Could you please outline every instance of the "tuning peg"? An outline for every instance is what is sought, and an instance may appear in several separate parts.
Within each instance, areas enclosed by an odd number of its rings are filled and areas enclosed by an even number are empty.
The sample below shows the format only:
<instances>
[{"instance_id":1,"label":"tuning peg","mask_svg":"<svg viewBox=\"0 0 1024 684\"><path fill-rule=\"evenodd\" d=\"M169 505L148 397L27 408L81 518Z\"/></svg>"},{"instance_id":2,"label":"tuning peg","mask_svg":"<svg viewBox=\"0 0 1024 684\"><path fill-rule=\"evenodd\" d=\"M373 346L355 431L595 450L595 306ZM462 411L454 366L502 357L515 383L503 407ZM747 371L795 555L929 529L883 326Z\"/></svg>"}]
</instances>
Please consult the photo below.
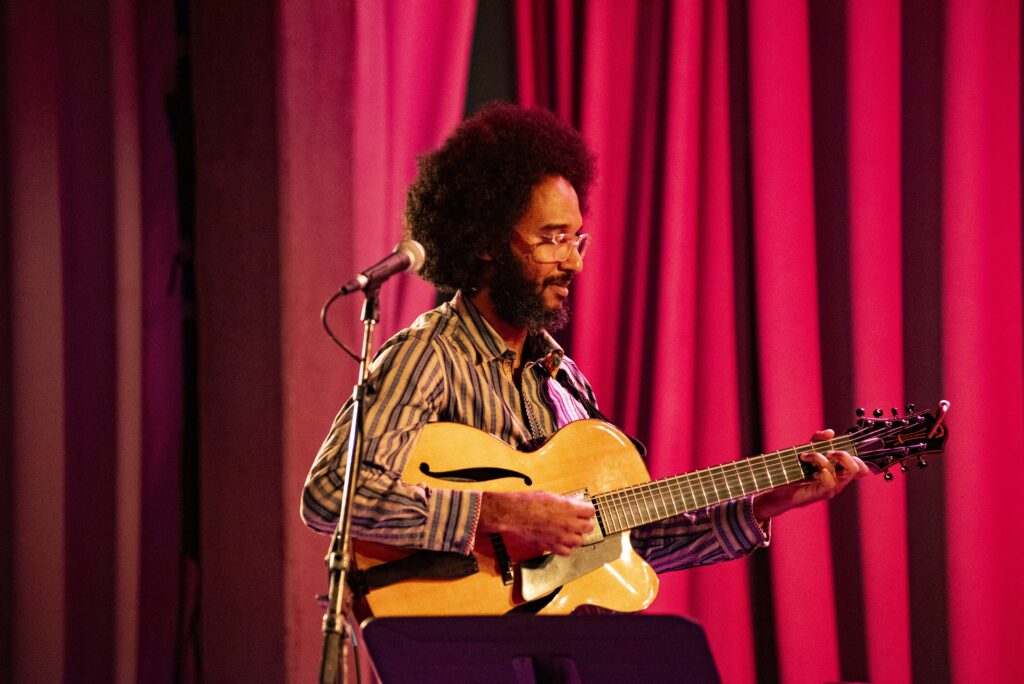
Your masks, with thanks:
<instances>
[{"instance_id":1,"label":"tuning peg","mask_svg":"<svg viewBox=\"0 0 1024 684\"><path fill-rule=\"evenodd\" d=\"M899 416L899 412L897 408L892 406L891 411L891 412L894 418L898 418Z\"/></svg>"},{"instance_id":2,"label":"tuning peg","mask_svg":"<svg viewBox=\"0 0 1024 684\"><path fill-rule=\"evenodd\" d=\"M905 461L900 463L900 470L904 473L908 472L908 467Z\"/></svg>"},{"instance_id":3,"label":"tuning peg","mask_svg":"<svg viewBox=\"0 0 1024 684\"><path fill-rule=\"evenodd\" d=\"M884 414L883 410L880 408L876 408L873 413L874 417L877 418L881 418Z\"/></svg>"},{"instance_id":4,"label":"tuning peg","mask_svg":"<svg viewBox=\"0 0 1024 684\"><path fill-rule=\"evenodd\" d=\"M927 467L928 465L927 461L925 461L922 457L918 457L918 462L917 464L919 468L923 469Z\"/></svg>"},{"instance_id":5,"label":"tuning peg","mask_svg":"<svg viewBox=\"0 0 1024 684\"><path fill-rule=\"evenodd\" d=\"M855 412L858 418L863 418L865 414L865 409L862 407L858 407Z\"/></svg>"},{"instance_id":6,"label":"tuning peg","mask_svg":"<svg viewBox=\"0 0 1024 684\"><path fill-rule=\"evenodd\" d=\"M912 413L914 412L916 408L914 404L912 403L908 403L905 408L907 413Z\"/></svg>"},{"instance_id":7,"label":"tuning peg","mask_svg":"<svg viewBox=\"0 0 1024 684\"><path fill-rule=\"evenodd\" d=\"M883 477L885 481L890 482L894 479L894 475L887 470L886 470Z\"/></svg>"}]
</instances>

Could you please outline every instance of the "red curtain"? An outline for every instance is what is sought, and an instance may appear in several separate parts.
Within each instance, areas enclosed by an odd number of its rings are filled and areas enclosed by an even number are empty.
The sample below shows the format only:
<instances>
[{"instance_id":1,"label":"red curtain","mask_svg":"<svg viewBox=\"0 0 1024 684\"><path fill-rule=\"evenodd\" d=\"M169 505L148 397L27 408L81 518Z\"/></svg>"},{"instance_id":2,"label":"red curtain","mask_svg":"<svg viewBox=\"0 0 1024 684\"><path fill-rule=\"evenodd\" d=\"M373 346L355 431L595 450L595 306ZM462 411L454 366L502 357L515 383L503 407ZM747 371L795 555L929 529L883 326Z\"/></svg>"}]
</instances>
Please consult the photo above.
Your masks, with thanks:
<instances>
[{"instance_id":1,"label":"red curtain","mask_svg":"<svg viewBox=\"0 0 1024 684\"><path fill-rule=\"evenodd\" d=\"M284 69L279 103L282 206L279 224L283 335L268 344L280 349L279 370L283 385L280 422L272 427L283 436L283 457L272 465L279 480L280 512L267 518L266 526L281 525L285 535L285 568L286 670L289 681L306 682L317 678L322 641L319 630L322 611L312 597L326 592L326 569L322 561L328 540L308 531L297 516L298 498L309 466L334 414L352 390L357 367L326 338L316 313L324 300L347 278L386 255L401 238L405 189L416 173L415 156L439 145L463 115L475 7L469 2L357 2L343 6L333 2L287 2L280 3L282 14L280 58ZM374 335L375 347L434 303L434 292L426 282L413 277L394 278L381 293L382 320ZM356 351L361 340L360 297L349 297L331 309L331 326ZM236 475L225 472L218 486L228 488ZM219 659L224 672L233 665L231 655ZM211 411L234 412L230 406Z\"/></svg>"},{"instance_id":2,"label":"red curtain","mask_svg":"<svg viewBox=\"0 0 1024 684\"><path fill-rule=\"evenodd\" d=\"M475 5L468 2L337 2L177 3L166 0L91 0L69 3L7 2L0 18L0 84L4 105L0 112L0 406L12 409L0 423L0 681L312 681L319 668L321 611L313 597L326 590L325 540L307 531L297 516L301 482L334 414L350 391L356 368L324 336L316 313L340 282L387 253L401 237L401 209L418 153L437 145L462 116ZM200 418L199 491L199 568L183 558L182 443L185 418L182 325L198 316ZM434 302L427 284L403 277L385 291L377 342ZM180 265L196 250L199 307L184 306ZM337 306L333 326L354 345L359 341L358 307ZM179 241L179 221L195 223L195 243ZM185 76L192 80L193 106L179 89ZM195 119L168 121L168 106ZM171 131L185 136L176 160Z\"/></svg>"},{"instance_id":3,"label":"red curtain","mask_svg":"<svg viewBox=\"0 0 1024 684\"><path fill-rule=\"evenodd\" d=\"M725 681L1024 681L1022 527L1012 490L1024 429L1024 335L1022 329L1020 2L995 0L811 3L523 0L516 3L519 100L549 107L581 128L599 153L601 173L588 220L597 240L577 289L575 319L563 340L595 386L604 411L649 443L653 475L679 472L802 441L822 424L845 428L852 408L952 401L947 454L889 484L873 477L833 502L775 520L771 547L744 561L665 576L655 611L692 614L705 626ZM310 597L324 589L323 540L304 530L296 514L299 486L331 416L347 394L354 371L324 339L315 318L323 294L398 241L403 194L416 154L438 144L462 114L473 3L270 2L243 9L201 2L191 15L196 100L202 416L202 630L189 632L195 578L180 569L181 298L168 282L177 251L176 180L163 100L174 78L173 6L165 1L12 4L5 8L0 198L4 275L0 373L11 418L1 423L0 679L159 680L199 664L208 679L312 679L319 656L319 610ZM429 288L407 277L388 285L379 340L431 304ZM355 341L355 306L336 310L336 327Z\"/></svg>"},{"instance_id":4,"label":"red curtain","mask_svg":"<svg viewBox=\"0 0 1024 684\"><path fill-rule=\"evenodd\" d=\"M946 488L952 669L956 681L1009 681L1024 678L1024 654L1018 638L1024 618L1024 591L1022 585L1024 525L1016 511L1014 486L1003 470L1020 463L1019 447L1024 436L1022 377L1021 238L1021 115L1020 4L959 0L948 4L943 142L942 306L943 382L950 399L960 406L956 424L961 433L949 450L950 469ZM997 465L993 471L974 460L990 453Z\"/></svg>"},{"instance_id":5,"label":"red curtain","mask_svg":"<svg viewBox=\"0 0 1024 684\"><path fill-rule=\"evenodd\" d=\"M599 153L600 177L587 221L597 238L576 292L574 321L566 343L595 386L605 411L648 442L653 475L678 472L800 442L823 424L845 429L855 408L952 401L949 451L926 470L888 483L873 477L833 503L789 513L774 522L772 545L760 558L665 577L655 610L693 614L705 625L725 680L832 681L1009 681L1024 677L1024 662L1010 644L1024 624L1019 583L1023 531L1012 509L1011 480L966 461L967 454L999 433L998 458L1016 462L1022 403L1021 286L1020 5L1006 2L892 3L630 3L521 0L516 12L520 102L547 106L579 126Z\"/></svg>"}]
</instances>

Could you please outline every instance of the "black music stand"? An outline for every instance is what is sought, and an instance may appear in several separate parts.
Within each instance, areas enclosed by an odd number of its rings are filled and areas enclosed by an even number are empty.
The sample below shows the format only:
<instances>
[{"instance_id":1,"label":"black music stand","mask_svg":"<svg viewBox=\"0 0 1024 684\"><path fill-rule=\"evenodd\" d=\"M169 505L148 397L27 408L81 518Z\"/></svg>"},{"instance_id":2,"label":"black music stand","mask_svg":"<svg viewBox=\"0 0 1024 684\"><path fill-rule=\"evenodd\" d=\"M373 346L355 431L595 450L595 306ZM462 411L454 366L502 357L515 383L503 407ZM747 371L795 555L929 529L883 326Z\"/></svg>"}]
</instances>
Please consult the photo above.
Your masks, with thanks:
<instances>
[{"instance_id":1,"label":"black music stand","mask_svg":"<svg viewBox=\"0 0 1024 684\"><path fill-rule=\"evenodd\" d=\"M703 629L693 621L669 615L593 615L554 617L508 615L497 617L383 618L367 620L363 625L363 639L384 684L412 682L435 683L468 682L522 684L576 684L636 682L668 682L690 684L721 684Z\"/></svg>"}]
</instances>

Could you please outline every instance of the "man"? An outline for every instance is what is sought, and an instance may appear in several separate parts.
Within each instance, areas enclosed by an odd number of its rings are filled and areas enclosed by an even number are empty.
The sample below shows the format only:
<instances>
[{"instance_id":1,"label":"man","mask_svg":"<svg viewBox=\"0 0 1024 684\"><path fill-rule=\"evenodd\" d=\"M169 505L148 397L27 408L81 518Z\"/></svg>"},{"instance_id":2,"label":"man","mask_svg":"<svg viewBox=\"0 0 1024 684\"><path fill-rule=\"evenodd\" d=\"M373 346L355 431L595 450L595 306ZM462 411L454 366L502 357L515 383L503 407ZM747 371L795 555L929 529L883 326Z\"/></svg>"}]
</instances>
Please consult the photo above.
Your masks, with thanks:
<instances>
[{"instance_id":1,"label":"man","mask_svg":"<svg viewBox=\"0 0 1024 684\"><path fill-rule=\"evenodd\" d=\"M529 552L568 555L595 526L593 505L556 493L455 491L408 484L399 477L411 447L425 424L440 421L463 423L487 432L518 448L539 443L569 422L599 415L591 385L547 333L565 324L570 290L593 238L583 231L583 217L594 172L594 159L580 135L548 112L501 104L489 106L460 125L442 147L420 159L419 174L409 191L405 218L409 235L424 245L428 256L422 276L454 299L424 315L385 344L375 358L364 420L365 457L353 510L352 535L384 544L469 554L479 535L494 533ZM783 487L634 529L631 538L634 548L659 572L738 558L768 543L767 522L774 515L831 496L868 471L865 464L845 451L801 456L819 468L815 481ZM351 405L346 404L336 419L308 475L302 503L302 518L316 531L331 533L337 521ZM832 438L827 430L814 439Z\"/></svg>"}]
</instances>

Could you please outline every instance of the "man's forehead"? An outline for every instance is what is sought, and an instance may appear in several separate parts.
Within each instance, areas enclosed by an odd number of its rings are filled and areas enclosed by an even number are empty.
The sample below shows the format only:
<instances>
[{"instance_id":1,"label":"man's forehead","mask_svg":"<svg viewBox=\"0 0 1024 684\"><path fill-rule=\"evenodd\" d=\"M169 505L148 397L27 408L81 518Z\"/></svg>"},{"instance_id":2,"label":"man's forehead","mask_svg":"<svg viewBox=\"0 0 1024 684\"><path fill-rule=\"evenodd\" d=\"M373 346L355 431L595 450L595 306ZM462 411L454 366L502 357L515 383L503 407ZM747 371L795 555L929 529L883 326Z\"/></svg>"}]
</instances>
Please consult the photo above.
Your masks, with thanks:
<instances>
[{"instance_id":1,"label":"man's forehead","mask_svg":"<svg viewBox=\"0 0 1024 684\"><path fill-rule=\"evenodd\" d=\"M575 189L569 180L559 175L554 175L543 178L533 189L533 195L535 199L537 196L554 195L571 197L578 202L578 197Z\"/></svg>"}]
</instances>

